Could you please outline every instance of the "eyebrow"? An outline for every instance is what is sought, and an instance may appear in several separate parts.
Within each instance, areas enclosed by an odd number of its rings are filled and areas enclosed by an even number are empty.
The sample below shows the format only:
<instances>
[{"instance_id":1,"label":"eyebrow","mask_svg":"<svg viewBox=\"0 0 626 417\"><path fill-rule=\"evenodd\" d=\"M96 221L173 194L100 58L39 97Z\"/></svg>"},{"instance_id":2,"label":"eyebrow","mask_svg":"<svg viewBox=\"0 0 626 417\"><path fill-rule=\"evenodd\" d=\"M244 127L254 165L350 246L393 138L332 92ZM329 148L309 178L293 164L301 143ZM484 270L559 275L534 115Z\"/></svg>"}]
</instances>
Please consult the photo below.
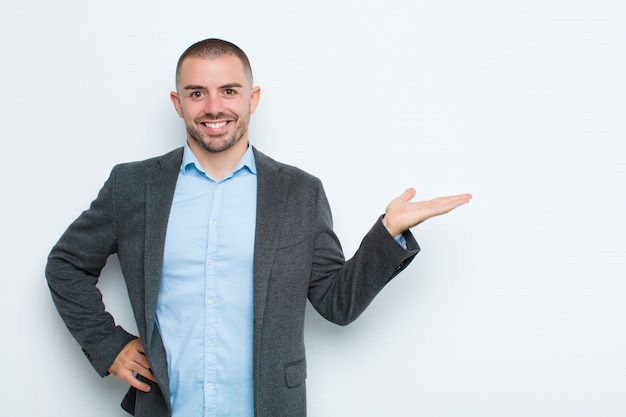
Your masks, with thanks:
<instances>
[{"instance_id":1,"label":"eyebrow","mask_svg":"<svg viewBox=\"0 0 626 417\"><path fill-rule=\"evenodd\" d=\"M242 84L238 83L228 83L219 87L220 89L237 88L242 88L243 86ZM204 89L207 87L200 85L188 85L184 87L184 90L199 90Z\"/></svg>"}]
</instances>

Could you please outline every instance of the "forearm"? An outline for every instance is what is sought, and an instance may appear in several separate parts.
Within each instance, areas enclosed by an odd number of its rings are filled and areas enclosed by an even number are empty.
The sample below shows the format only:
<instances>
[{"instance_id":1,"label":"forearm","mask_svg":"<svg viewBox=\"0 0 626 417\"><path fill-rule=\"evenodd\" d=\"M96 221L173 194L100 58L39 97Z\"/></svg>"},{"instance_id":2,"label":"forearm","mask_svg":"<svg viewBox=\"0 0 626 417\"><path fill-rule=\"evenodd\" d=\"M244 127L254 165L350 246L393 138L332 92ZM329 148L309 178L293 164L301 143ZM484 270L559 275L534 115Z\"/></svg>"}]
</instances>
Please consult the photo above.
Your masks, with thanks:
<instances>
[{"instance_id":1,"label":"forearm","mask_svg":"<svg viewBox=\"0 0 626 417\"><path fill-rule=\"evenodd\" d=\"M314 269L314 277L309 294L310 300L319 313L329 320L342 325L350 323L360 315L384 286L407 266L419 251L419 246L410 232L405 232L404 236L408 248L403 248L389 233L379 218L361 243L360 247L352 258L345 263L341 262L340 249L333 234L329 231L320 235L315 245L326 249L318 251ZM330 250L333 246L337 249Z\"/></svg>"},{"instance_id":2,"label":"forearm","mask_svg":"<svg viewBox=\"0 0 626 417\"><path fill-rule=\"evenodd\" d=\"M96 285L98 278L80 269L69 261L70 256L56 245L50 254L46 268L46 277L52 298L59 313L69 331L79 344L92 365L102 377L106 375L109 367L121 349L131 340L136 337L130 334L120 327L115 325L114 319L105 309L102 299L102 295Z\"/></svg>"}]
</instances>

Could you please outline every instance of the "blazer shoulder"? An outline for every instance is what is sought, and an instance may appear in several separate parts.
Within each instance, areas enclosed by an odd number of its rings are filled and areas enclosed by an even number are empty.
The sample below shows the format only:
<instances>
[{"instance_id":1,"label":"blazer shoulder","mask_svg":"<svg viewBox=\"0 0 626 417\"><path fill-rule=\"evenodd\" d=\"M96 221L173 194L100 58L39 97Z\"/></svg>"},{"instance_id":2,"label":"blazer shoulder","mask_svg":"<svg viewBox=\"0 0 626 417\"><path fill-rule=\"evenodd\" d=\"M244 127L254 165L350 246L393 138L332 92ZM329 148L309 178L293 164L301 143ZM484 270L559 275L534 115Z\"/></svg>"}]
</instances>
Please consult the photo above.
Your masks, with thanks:
<instances>
[{"instance_id":1,"label":"blazer shoulder","mask_svg":"<svg viewBox=\"0 0 626 417\"><path fill-rule=\"evenodd\" d=\"M183 148L181 147L162 155L139 161L127 162L121 163L114 166L113 171L117 173L134 174L152 169L164 168L179 169L182 160Z\"/></svg>"},{"instance_id":2,"label":"blazer shoulder","mask_svg":"<svg viewBox=\"0 0 626 417\"><path fill-rule=\"evenodd\" d=\"M319 183L321 184L321 180L316 176L305 171L297 167L285 163L279 162L257 150L257 149L253 147L257 168L261 174L267 173L271 174L275 174L287 177L291 180L304 182Z\"/></svg>"}]
</instances>

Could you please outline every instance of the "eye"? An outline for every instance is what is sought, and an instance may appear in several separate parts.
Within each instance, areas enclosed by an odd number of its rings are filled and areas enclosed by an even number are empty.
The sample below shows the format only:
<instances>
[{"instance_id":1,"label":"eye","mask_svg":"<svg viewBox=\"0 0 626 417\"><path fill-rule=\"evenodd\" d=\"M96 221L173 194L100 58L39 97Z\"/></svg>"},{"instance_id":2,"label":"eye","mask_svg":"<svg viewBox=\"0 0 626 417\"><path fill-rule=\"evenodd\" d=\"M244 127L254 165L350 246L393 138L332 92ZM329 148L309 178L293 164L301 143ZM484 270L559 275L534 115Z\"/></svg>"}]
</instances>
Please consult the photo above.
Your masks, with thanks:
<instances>
[{"instance_id":1,"label":"eye","mask_svg":"<svg viewBox=\"0 0 626 417\"><path fill-rule=\"evenodd\" d=\"M229 96L236 95L237 93L237 91L233 89L229 88L228 88L224 90L225 95Z\"/></svg>"},{"instance_id":2,"label":"eye","mask_svg":"<svg viewBox=\"0 0 626 417\"><path fill-rule=\"evenodd\" d=\"M192 98L197 99L202 98L204 93L198 90L195 90L191 92L189 96Z\"/></svg>"}]
</instances>

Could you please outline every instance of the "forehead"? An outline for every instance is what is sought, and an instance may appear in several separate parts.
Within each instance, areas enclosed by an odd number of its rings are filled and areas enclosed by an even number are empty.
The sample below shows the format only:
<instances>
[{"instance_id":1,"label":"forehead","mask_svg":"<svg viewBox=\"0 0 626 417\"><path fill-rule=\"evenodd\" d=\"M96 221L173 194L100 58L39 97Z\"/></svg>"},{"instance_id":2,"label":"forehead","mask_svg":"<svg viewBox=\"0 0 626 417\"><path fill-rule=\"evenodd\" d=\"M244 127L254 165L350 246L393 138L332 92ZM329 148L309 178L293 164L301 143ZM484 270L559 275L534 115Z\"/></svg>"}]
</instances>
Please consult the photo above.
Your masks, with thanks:
<instances>
[{"instance_id":1,"label":"forehead","mask_svg":"<svg viewBox=\"0 0 626 417\"><path fill-rule=\"evenodd\" d=\"M238 83L242 85L249 85L242 62L239 58L233 55L227 55L219 58L210 58L188 57L181 63L178 75L178 87L190 84L211 86L212 85L221 85L229 83Z\"/></svg>"}]
</instances>

